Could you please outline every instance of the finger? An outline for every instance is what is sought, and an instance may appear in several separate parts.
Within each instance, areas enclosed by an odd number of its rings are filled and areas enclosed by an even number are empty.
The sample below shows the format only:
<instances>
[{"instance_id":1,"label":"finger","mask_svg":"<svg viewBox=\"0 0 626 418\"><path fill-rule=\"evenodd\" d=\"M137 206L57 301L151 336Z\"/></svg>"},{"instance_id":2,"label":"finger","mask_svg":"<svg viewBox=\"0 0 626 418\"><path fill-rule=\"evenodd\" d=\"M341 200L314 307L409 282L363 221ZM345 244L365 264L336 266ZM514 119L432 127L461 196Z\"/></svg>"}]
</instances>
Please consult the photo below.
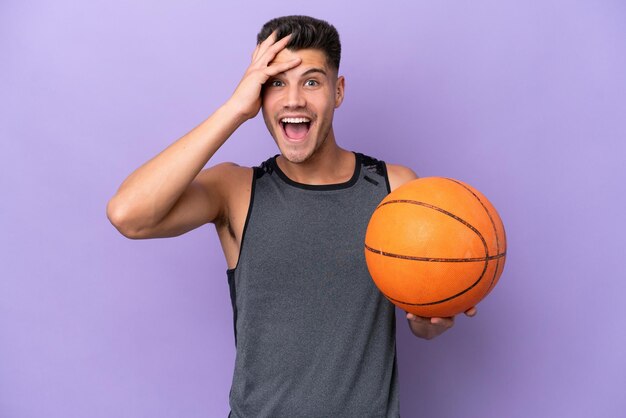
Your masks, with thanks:
<instances>
[{"instance_id":1,"label":"finger","mask_svg":"<svg viewBox=\"0 0 626 418\"><path fill-rule=\"evenodd\" d=\"M262 48L264 47L266 48L273 44L275 41L277 36L278 30L276 29L263 41L259 44Z\"/></svg>"},{"instance_id":2,"label":"finger","mask_svg":"<svg viewBox=\"0 0 626 418\"><path fill-rule=\"evenodd\" d=\"M278 30L274 30L264 41L257 45L259 49L257 53L257 57L260 56L267 51L270 47L276 43L277 36Z\"/></svg>"},{"instance_id":3,"label":"finger","mask_svg":"<svg viewBox=\"0 0 626 418\"><path fill-rule=\"evenodd\" d=\"M414 324L417 326L432 326L430 318L422 317L411 313L407 313L407 318L409 322L409 324Z\"/></svg>"},{"instance_id":4,"label":"finger","mask_svg":"<svg viewBox=\"0 0 626 418\"><path fill-rule=\"evenodd\" d=\"M443 327L448 328L452 327L454 324L454 317L438 318L440 317L434 317L430 319L431 324Z\"/></svg>"},{"instance_id":5,"label":"finger","mask_svg":"<svg viewBox=\"0 0 626 418\"><path fill-rule=\"evenodd\" d=\"M466 316L471 317L475 316L477 313L477 309L475 307L471 307L471 308L464 312Z\"/></svg>"},{"instance_id":6,"label":"finger","mask_svg":"<svg viewBox=\"0 0 626 418\"><path fill-rule=\"evenodd\" d=\"M296 67L303 61L299 57L292 60L281 63L274 63L267 67L265 74L269 77L273 76L278 74L289 70Z\"/></svg>"},{"instance_id":7,"label":"finger","mask_svg":"<svg viewBox=\"0 0 626 418\"><path fill-rule=\"evenodd\" d=\"M259 52L258 59L262 62L269 64L281 50L283 50L289 42L291 38L291 33L270 46L262 52Z\"/></svg>"},{"instance_id":8,"label":"finger","mask_svg":"<svg viewBox=\"0 0 626 418\"><path fill-rule=\"evenodd\" d=\"M407 312L406 318L410 320L415 321L424 320L425 318L418 316L412 313Z\"/></svg>"},{"instance_id":9,"label":"finger","mask_svg":"<svg viewBox=\"0 0 626 418\"><path fill-rule=\"evenodd\" d=\"M252 54L252 59L253 63L255 61L258 54L260 48L260 44L257 44Z\"/></svg>"}]
</instances>

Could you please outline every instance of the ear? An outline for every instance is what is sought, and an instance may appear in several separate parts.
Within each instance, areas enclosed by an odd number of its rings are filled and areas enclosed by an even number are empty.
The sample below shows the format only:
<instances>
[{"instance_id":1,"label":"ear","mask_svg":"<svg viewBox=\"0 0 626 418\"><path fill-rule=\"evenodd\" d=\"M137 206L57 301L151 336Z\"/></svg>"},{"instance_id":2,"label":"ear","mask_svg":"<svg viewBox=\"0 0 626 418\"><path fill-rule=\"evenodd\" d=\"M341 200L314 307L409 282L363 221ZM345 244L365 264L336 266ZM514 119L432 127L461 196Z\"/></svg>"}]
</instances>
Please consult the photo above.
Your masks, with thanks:
<instances>
[{"instance_id":1,"label":"ear","mask_svg":"<svg viewBox=\"0 0 626 418\"><path fill-rule=\"evenodd\" d=\"M339 76L337 79L335 89L335 108L338 108L341 104L343 102L345 89L345 80L344 76Z\"/></svg>"}]
</instances>

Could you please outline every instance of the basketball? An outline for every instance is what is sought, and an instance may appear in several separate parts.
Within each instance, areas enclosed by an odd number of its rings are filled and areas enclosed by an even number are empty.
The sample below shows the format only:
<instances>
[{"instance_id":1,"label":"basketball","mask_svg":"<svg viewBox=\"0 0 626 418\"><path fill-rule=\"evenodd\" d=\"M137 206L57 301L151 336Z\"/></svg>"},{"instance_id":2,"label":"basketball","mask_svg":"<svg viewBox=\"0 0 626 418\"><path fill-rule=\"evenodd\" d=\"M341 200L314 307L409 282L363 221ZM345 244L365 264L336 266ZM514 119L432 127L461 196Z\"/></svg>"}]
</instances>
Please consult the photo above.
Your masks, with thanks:
<instances>
[{"instance_id":1,"label":"basketball","mask_svg":"<svg viewBox=\"0 0 626 418\"><path fill-rule=\"evenodd\" d=\"M401 309L422 317L449 317L463 312L476 305L493 289L502 273L506 257L506 238L503 224L493 205L479 191L467 184L453 179L437 177L415 179L401 186L385 197L375 210L368 224L365 240L365 256L368 269L376 285L385 297Z\"/></svg>"}]
</instances>

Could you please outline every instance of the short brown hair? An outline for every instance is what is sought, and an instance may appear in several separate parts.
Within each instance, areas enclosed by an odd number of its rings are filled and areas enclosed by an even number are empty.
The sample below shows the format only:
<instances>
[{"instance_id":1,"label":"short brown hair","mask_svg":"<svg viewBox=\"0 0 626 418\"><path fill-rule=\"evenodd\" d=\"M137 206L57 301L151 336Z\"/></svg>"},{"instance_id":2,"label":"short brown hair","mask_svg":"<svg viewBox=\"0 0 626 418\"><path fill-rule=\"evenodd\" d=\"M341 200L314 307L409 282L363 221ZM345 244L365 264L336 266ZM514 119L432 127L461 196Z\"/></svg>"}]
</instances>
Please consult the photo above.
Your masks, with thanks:
<instances>
[{"instance_id":1,"label":"short brown hair","mask_svg":"<svg viewBox=\"0 0 626 418\"><path fill-rule=\"evenodd\" d=\"M325 21L306 16L296 15L275 18L265 23L257 36L257 44L261 43L275 31L277 31L277 39L280 39L292 33L292 37L286 47L291 50L309 49L317 49L324 52L328 62L335 70L339 69L341 53L341 46L338 32L335 27Z\"/></svg>"}]
</instances>

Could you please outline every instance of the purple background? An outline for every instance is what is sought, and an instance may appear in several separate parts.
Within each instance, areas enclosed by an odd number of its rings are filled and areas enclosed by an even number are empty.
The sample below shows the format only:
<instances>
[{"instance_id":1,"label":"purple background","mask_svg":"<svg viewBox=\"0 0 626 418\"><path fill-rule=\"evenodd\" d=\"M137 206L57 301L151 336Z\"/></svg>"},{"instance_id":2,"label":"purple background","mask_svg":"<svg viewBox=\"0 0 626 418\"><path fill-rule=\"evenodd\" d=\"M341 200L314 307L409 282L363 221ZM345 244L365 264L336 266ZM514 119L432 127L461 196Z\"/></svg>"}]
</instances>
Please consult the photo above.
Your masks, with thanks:
<instances>
[{"instance_id":1,"label":"purple background","mask_svg":"<svg viewBox=\"0 0 626 418\"><path fill-rule=\"evenodd\" d=\"M497 207L507 227L509 255L502 280L473 319L459 317L455 328L432 342L415 339L401 317L398 323L398 347L403 417L623 417L626 413L626 327L624 323L625 259L626 51L626 4L622 1L370 1L340 4L325 0L301 7L285 1L244 2L59 0L55 2L4 0L0 5L0 230L0 416L9 418L226 417L235 352L225 262L213 227L208 225L176 239L131 241L118 234L105 218L105 205L127 174L200 122L228 98L246 68L258 29L270 17L301 12L330 20L341 32L344 50L341 73L346 76L346 100L335 116L337 137L342 146L413 167L421 176L442 175L462 179L482 191ZM215 160L254 165L277 151L260 117L245 124L217 154Z\"/></svg>"}]
</instances>

